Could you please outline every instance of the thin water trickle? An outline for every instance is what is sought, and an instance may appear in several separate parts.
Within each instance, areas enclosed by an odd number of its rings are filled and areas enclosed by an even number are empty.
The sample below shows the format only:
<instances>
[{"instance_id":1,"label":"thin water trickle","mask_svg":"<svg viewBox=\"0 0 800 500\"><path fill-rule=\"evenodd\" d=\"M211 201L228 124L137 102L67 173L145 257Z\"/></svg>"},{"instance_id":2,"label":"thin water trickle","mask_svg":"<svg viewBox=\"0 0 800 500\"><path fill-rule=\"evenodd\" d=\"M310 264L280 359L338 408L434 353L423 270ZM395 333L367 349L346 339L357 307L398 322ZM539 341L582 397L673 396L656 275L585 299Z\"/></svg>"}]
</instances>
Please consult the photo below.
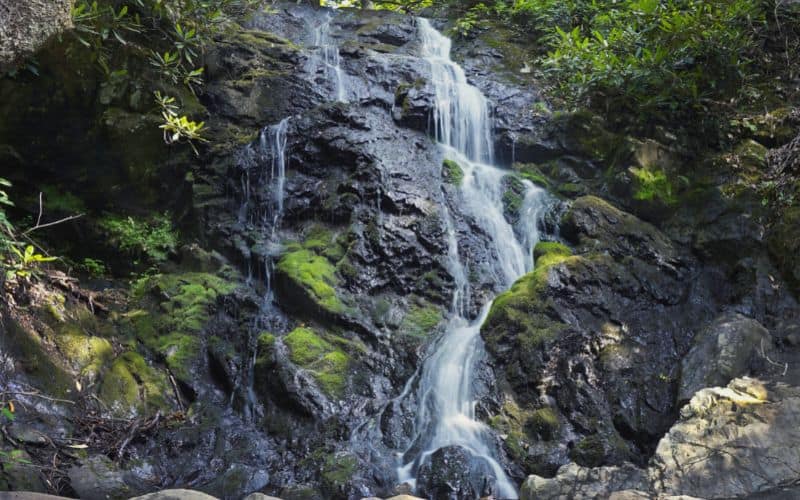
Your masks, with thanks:
<instances>
[{"instance_id":1,"label":"thin water trickle","mask_svg":"<svg viewBox=\"0 0 800 500\"><path fill-rule=\"evenodd\" d=\"M335 99L339 102L348 102L347 90L345 81L346 76L341 66L341 59L339 47L335 43L330 35L332 16L328 14L323 23L314 28L314 45L320 53L320 59L328 76L334 83Z\"/></svg>"},{"instance_id":2,"label":"thin water trickle","mask_svg":"<svg viewBox=\"0 0 800 500\"><path fill-rule=\"evenodd\" d=\"M492 270L498 289L507 289L517 279L533 268L532 249L538 240L538 223L547 204L546 192L524 180L527 191L523 202L521 222L514 228L503 215L503 179L509 172L491 165L494 158L489 103L479 90L468 83L463 69L450 59L451 41L435 30L427 20L419 18L418 24L422 57L429 63L436 101L433 115L432 132L440 143L445 157L458 162L465 174L459 191L464 212L473 218L489 236ZM445 446L459 446L487 464L496 480L496 495L502 498L517 498L517 492L496 457L490 443L491 430L476 418L472 376L476 362L484 353L479 329L489 313L491 302L484 305L477 319L468 319L469 291L468 274L460 256L454 222L446 204L442 203L448 238L449 269L455 281L451 315L443 335L434 346L419 375L418 394L419 405L415 427L415 435L397 470L400 481L415 485L418 468L435 452Z\"/></svg>"}]
</instances>

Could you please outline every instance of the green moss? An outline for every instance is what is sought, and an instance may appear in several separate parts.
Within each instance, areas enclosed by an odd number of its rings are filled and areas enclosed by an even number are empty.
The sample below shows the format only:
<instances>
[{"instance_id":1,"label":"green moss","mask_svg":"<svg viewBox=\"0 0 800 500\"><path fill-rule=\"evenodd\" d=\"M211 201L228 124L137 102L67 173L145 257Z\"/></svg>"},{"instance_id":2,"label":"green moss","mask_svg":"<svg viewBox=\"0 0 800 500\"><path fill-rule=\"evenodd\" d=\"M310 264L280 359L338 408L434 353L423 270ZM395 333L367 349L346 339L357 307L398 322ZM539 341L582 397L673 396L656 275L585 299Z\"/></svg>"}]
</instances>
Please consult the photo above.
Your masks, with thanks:
<instances>
[{"instance_id":1,"label":"green moss","mask_svg":"<svg viewBox=\"0 0 800 500\"><path fill-rule=\"evenodd\" d=\"M571 451L569 456L578 464L587 467L598 467L602 465L605 457L605 451L602 439L597 435L590 435L579 441Z\"/></svg>"},{"instance_id":2,"label":"green moss","mask_svg":"<svg viewBox=\"0 0 800 500\"><path fill-rule=\"evenodd\" d=\"M409 335L415 337L426 337L431 334L438 325L442 322L443 318L442 312L440 308L420 298L419 302L411 305L403 319L399 329L402 334Z\"/></svg>"},{"instance_id":3,"label":"green moss","mask_svg":"<svg viewBox=\"0 0 800 500\"><path fill-rule=\"evenodd\" d=\"M62 328L56 334L53 339L59 350L67 361L77 366L81 374L90 378L94 379L105 364L113 355L113 349L111 344L107 339L88 335L76 325L70 324Z\"/></svg>"},{"instance_id":4,"label":"green moss","mask_svg":"<svg viewBox=\"0 0 800 500\"><path fill-rule=\"evenodd\" d=\"M129 351L119 356L111 365L108 371L104 376L98 393L101 400L119 415L127 416L133 411L149 412L170 407L166 396L171 390L166 376L149 366L142 356L135 352Z\"/></svg>"},{"instance_id":5,"label":"green moss","mask_svg":"<svg viewBox=\"0 0 800 500\"><path fill-rule=\"evenodd\" d=\"M311 329L302 327L294 330L284 338L284 342L290 350L290 359L296 364L303 366L307 366L319 359L327 352L331 350L332 346L320 337Z\"/></svg>"},{"instance_id":6,"label":"green moss","mask_svg":"<svg viewBox=\"0 0 800 500\"><path fill-rule=\"evenodd\" d=\"M344 306L338 297L334 287L338 284L335 268L327 258L317 254L313 250L303 249L286 252L278 262L277 269L285 276L301 289L305 291L311 300L327 311L339 313L344 311Z\"/></svg>"},{"instance_id":7,"label":"green moss","mask_svg":"<svg viewBox=\"0 0 800 500\"><path fill-rule=\"evenodd\" d=\"M308 370L313 375L323 392L330 396L341 396L346 386L346 378L350 360L349 356L342 350L337 347L310 328L301 327L292 331L283 339L290 353L290 360L299 366Z\"/></svg>"},{"instance_id":8,"label":"green moss","mask_svg":"<svg viewBox=\"0 0 800 500\"><path fill-rule=\"evenodd\" d=\"M546 260L547 259L553 256L568 256L573 254L572 250L564 244L557 242L543 241L536 244L534 251L534 258L538 261L540 258L545 257L545 261L540 265L547 265Z\"/></svg>"},{"instance_id":9,"label":"green moss","mask_svg":"<svg viewBox=\"0 0 800 500\"><path fill-rule=\"evenodd\" d=\"M550 188L550 182L547 178L535 164L528 164L516 163L512 166L519 174L523 178L531 182L536 185L546 188Z\"/></svg>"},{"instance_id":10,"label":"green moss","mask_svg":"<svg viewBox=\"0 0 800 500\"><path fill-rule=\"evenodd\" d=\"M148 347L160 355L175 376L180 380L189 383L193 380L192 367L202 354L202 341L199 334L210 319L211 310L219 295L231 293L235 288L235 284L215 275L207 273L182 273L176 274L153 275L134 282L132 295L139 299L144 308L128 315L137 336ZM151 303L156 300L155 308Z\"/></svg>"},{"instance_id":11,"label":"green moss","mask_svg":"<svg viewBox=\"0 0 800 500\"><path fill-rule=\"evenodd\" d=\"M633 167L628 170L633 174L635 187L634 198L640 201L660 201L668 205L674 205L677 201L676 188L663 170L655 168L637 168Z\"/></svg>"},{"instance_id":12,"label":"green moss","mask_svg":"<svg viewBox=\"0 0 800 500\"><path fill-rule=\"evenodd\" d=\"M442 175L445 180L446 181L454 185L459 186L462 184L464 177L464 173L462 167L455 161L448 159L444 159L442 166Z\"/></svg>"},{"instance_id":13,"label":"green moss","mask_svg":"<svg viewBox=\"0 0 800 500\"><path fill-rule=\"evenodd\" d=\"M507 175L502 180L504 191L502 198L504 213L507 219L512 222L516 222L519 218L524 199L526 188L523 182L515 175Z\"/></svg>"},{"instance_id":14,"label":"green moss","mask_svg":"<svg viewBox=\"0 0 800 500\"><path fill-rule=\"evenodd\" d=\"M569 198L573 198L582 195L586 193L586 189L579 184L573 183L561 183L556 188L557 193L565 197Z\"/></svg>"},{"instance_id":15,"label":"green moss","mask_svg":"<svg viewBox=\"0 0 800 500\"><path fill-rule=\"evenodd\" d=\"M553 409L545 407L535 410L530 416L526 422L525 427L545 441L552 440L556 435L560 426L558 415Z\"/></svg>"},{"instance_id":16,"label":"green moss","mask_svg":"<svg viewBox=\"0 0 800 500\"><path fill-rule=\"evenodd\" d=\"M322 466L321 473L322 478L325 485L328 490L334 492L339 492L341 488L347 485L353 477L356 470L357 462L356 458L352 455L348 453L338 453L329 455L325 460Z\"/></svg>"}]
</instances>

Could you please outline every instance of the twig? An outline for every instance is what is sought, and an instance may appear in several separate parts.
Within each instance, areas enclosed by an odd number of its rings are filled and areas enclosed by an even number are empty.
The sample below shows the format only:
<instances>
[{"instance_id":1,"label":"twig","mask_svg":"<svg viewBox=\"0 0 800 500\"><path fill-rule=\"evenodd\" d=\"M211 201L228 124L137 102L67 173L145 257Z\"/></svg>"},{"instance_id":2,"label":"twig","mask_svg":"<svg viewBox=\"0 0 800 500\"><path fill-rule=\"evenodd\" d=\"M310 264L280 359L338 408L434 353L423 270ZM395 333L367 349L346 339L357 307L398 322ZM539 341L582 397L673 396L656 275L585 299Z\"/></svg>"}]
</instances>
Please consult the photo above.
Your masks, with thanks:
<instances>
[{"instance_id":1,"label":"twig","mask_svg":"<svg viewBox=\"0 0 800 500\"><path fill-rule=\"evenodd\" d=\"M58 402L70 404L74 405L77 404L73 401L45 396L37 392L10 391L4 391L0 394L5 395L18 395L35 397L53 402Z\"/></svg>"},{"instance_id":2,"label":"twig","mask_svg":"<svg viewBox=\"0 0 800 500\"><path fill-rule=\"evenodd\" d=\"M185 409L181 398L179 389L175 380L174 376L170 373L169 378L175 394L179 407L182 412L186 410Z\"/></svg>"},{"instance_id":3,"label":"twig","mask_svg":"<svg viewBox=\"0 0 800 500\"><path fill-rule=\"evenodd\" d=\"M23 237L30 233L36 230L48 227L63 223L83 217L84 214L78 214L63 218L59 220L43 224L38 224L33 227L28 229L22 233L21 233Z\"/></svg>"},{"instance_id":4,"label":"twig","mask_svg":"<svg viewBox=\"0 0 800 500\"><path fill-rule=\"evenodd\" d=\"M43 194L41 191L39 194L39 212L38 214L36 226L39 226L41 222L42 214L43 216Z\"/></svg>"},{"instance_id":5,"label":"twig","mask_svg":"<svg viewBox=\"0 0 800 500\"><path fill-rule=\"evenodd\" d=\"M764 344L764 337L761 340L761 355L771 364L779 367L783 366L783 371L782 376L786 375L788 371L788 361L783 365L772 360L768 357L765 351Z\"/></svg>"}]
</instances>

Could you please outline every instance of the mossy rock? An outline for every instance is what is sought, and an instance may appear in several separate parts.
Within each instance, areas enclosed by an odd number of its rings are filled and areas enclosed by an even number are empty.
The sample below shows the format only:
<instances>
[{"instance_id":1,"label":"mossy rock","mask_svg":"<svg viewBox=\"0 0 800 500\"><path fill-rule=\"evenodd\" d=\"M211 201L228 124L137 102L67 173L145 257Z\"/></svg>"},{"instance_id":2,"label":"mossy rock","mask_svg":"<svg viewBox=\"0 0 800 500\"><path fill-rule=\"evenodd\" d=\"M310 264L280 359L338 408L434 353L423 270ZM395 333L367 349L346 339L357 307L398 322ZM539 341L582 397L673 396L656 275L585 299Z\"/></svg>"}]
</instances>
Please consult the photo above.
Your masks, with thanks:
<instances>
[{"instance_id":1,"label":"mossy rock","mask_svg":"<svg viewBox=\"0 0 800 500\"><path fill-rule=\"evenodd\" d=\"M401 334L419 338L426 338L440 325L444 318L441 308L434 305L423 299L419 299L409 307L400 325L398 330Z\"/></svg>"},{"instance_id":2,"label":"mossy rock","mask_svg":"<svg viewBox=\"0 0 800 500\"><path fill-rule=\"evenodd\" d=\"M493 303L486 320L480 329L490 351L497 352L510 346L516 346L516 355L527 359L543 344L554 339L565 329L566 325L553 318L545 294L547 280L550 270L557 265L570 265L581 260L581 257L573 256L571 251L566 246L558 244L541 244L537 245L538 253L535 269L515 282L509 290L499 295Z\"/></svg>"},{"instance_id":3,"label":"mossy rock","mask_svg":"<svg viewBox=\"0 0 800 500\"><path fill-rule=\"evenodd\" d=\"M140 299L144 308L131 312L128 316L133 325L136 337L146 346L162 357L172 373L179 380L191 387L194 379L193 366L203 358L202 348L204 343L200 334L210 320L213 308L219 296L231 293L236 287L235 283L209 273L179 273L157 275L145 278L135 283L132 291L134 298Z\"/></svg>"},{"instance_id":4,"label":"mossy rock","mask_svg":"<svg viewBox=\"0 0 800 500\"><path fill-rule=\"evenodd\" d=\"M545 176L537 165L530 163L531 164L523 163L515 163L512 168L519 173L520 177L529 181L535 185L545 188L550 188L551 184L550 180Z\"/></svg>"},{"instance_id":5,"label":"mossy rock","mask_svg":"<svg viewBox=\"0 0 800 500\"><path fill-rule=\"evenodd\" d=\"M357 458L348 452L329 454L323 462L320 472L324 488L334 496L339 495L352 480L357 468Z\"/></svg>"},{"instance_id":6,"label":"mossy rock","mask_svg":"<svg viewBox=\"0 0 800 500\"><path fill-rule=\"evenodd\" d=\"M537 435L543 440L548 441L555 438L560 427L560 423L558 413L551 408L547 407L538 409L533 412L525 423L526 429Z\"/></svg>"},{"instance_id":7,"label":"mossy rock","mask_svg":"<svg viewBox=\"0 0 800 500\"><path fill-rule=\"evenodd\" d=\"M349 235L338 236L323 227L316 226L311 228L303 242L287 244L285 252L277 263L277 284L278 292L284 294L287 298L286 302L293 305L296 309L307 313L312 310L325 316L345 314L348 310L340 298L336 288L340 283L337 266L347 275L348 270L346 258L346 252L349 245Z\"/></svg>"},{"instance_id":8,"label":"mossy rock","mask_svg":"<svg viewBox=\"0 0 800 500\"><path fill-rule=\"evenodd\" d=\"M5 334L0 336L0 348L12 355L17 367L25 373L34 381L35 385L53 397L68 398L73 388L71 382L74 378L63 365L54 361L55 358L50 352L36 331L24 327L12 318L2 318L5 326Z\"/></svg>"},{"instance_id":9,"label":"mossy rock","mask_svg":"<svg viewBox=\"0 0 800 500\"><path fill-rule=\"evenodd\" d=\"M347 375L350 364L350 356L311 328L301 327L289 333L283 340L289 351L289 357L292 362L310 372L317 382L321 390L330 397L342 397L347 383Z\"/></svg>"},{"instance_id":10,"label":"mossy rock","mask_svg":"<svg viewBox=\"0 0 800 500\"><path fill-rule=\"evenodd\" d=\"M456 186L460 186L462 184L464 177L464 172L461 166L456 161L448 159L444 159L442 166L442 176L445 181Z\"/></svg>"},{"instance_id":11,"label":"mossy rock","mask_svg":"<svg viewBox=\"0 0 800 500\"><path fill-rule=\"evenodd\" d=\"M171 407L172 398L168 396L172 390L166 375L150 366L140 354L129 350L116 358L111 365L107 373L103 377L98 394L102 401L111 408L114 413L121 416L128 416L137 412L151 414L160 409L167 409Z\"/></svg>"},{"instance_id":12,"label":"mossy rock","mask_svg":"<svg viewBox=\"0 0 800 500\"><path fill-rule=\"evenodd\" d=\"M76 324L68 324L58 330L54 336L53 340L66 361L74 366L80 374L90 380L94 380L106 364L114 355L113 348L110 342L105 338L88 335Z\"/></svg>"},{"instance_id":13,"label":"mossy rock","mask_svg":"<svg viewBox=\"0 0 800 500\"><path fill-rule=\"evenodd\" d=\"M547 260L556 258L560 256L568 256L573 254L572 250L562 243L559 242L544 241L538 242L534 249L534 258L538 265L547 265ZM541 262L538 261L543 258L545 259Z\"/></svg>"},{"instance_id":14,"label":"mossy rock","mask_svg":"<svg viewBox=\"0 0 800 500\"><path fill-rule=\"evenodd\" d=\"M605 459L606 452L602 438L597 435L591 435L584 438L576 444L570 452L570 458L580 465L587 467L598 467L602 465Z\"/></svg>"}]
</instances>

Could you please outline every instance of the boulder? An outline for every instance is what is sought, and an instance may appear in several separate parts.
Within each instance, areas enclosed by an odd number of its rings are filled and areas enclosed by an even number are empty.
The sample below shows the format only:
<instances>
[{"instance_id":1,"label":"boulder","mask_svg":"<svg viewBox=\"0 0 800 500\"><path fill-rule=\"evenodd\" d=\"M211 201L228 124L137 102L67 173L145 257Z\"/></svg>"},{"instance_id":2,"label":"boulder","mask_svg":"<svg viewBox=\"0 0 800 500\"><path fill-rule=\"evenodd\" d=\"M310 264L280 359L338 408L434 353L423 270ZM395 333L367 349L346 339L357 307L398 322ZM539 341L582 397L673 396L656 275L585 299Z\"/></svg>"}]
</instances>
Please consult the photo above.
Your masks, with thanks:
<instances>
[{"instance_id":1,"label":"boulder","mask_svg":"<svg viewBox=\"0 0 800 500\"><path fill-rule=\"evenodd\" d=\"M630 500L649 498L669 499L764 498L796 498L800 476L800 428L797 424L797 417L800 413L800 388L779 383L765 384L752 378L737 378L724 387L711 387L699 391L681 411L680 419L661 440L647 470L628 464L615 467L585 468L572 464L562 467L554 478L531 476L522 485L520 499L607 498Z\"/></svg>"},{"instance_id":2,"label":"boulder","mask_svg":"<svg viewBox=\"0 0 800 500\"><path fill-rule=\"evenodd\" d=\"M723 386L736 377L747 374L752 360L762 348L768 350L771 344L768 331L758 322L739 314L731 313L720 316L696 336L692 348L682 362L678 398L679 403L687 401L698 391L706 387Z\"/></svg>"},{"instance_id":3,"label":"boulder","mask_svg":"<svg viewBox=\"0 0 800 500\"><path fill-rule=\"evenodd\" d=\"M616 493L625 490L649 490L649 485L647 475L644 471L630 464L625 464L618 466L591 468L585 468L573 463L560 468L555 478L546 478L534 475L529 477L523 484L520 491L520 500L543 500L580 499L607 498ZM638 498L634 496L628 498Z\"/></svg>"},{"instance_id":4,"label":"boulder","mask_svg":"<svg viewBox=\"0 0 800 500\"><path fill-rule=\"evenodd\" d=\"M11 68L22 59L31 55L55 35L72 27L71 9L73 2L69 0L27 0L23 2L12 0L0 0L0 74Z\"/></svg>"},{"instance_id":5,"label":"boulder","mask_svg":"<svg viewBox=\"0 0 800 500\"><path fill-rule=\"evenodd\" d=\"M724 387L707 388L699 391L681 411L681 418L659 443L650 470L650 476L655 490L669 495L688 495L706 498L748 498L754 495L797 484L800 479L800 427L797 422L800 411L800 388L777 384L766 387L757 379L739 378Z\"/></svg>"},{"instance_id":6,"label":"boulder","mask_svg":"<svg viewBox=\"0 0 800 500\"><path fill-rule=\"evenodd\" d=\"M184 489L172 489L152 493L132 498L129 500L217 500L216 497L211 496L201 492Z\"/></svg>"},{"instance_id":7,"label":"boulder","mask_svg":"<svg viewBox=\"0 0 800 500\"><path fill-rule=\"evenodd\" d=\"M491 494L494 481L492 472L487 463L481 459L475 458L465 449L459 446L448 446L438 450L431 455L430 461L422 465L418 473L418 488L425 497L437 500L447 500L459 498L476 498Z\"/></svg>"},{"instance_id":8,"label":"boulder","mask_svg":"<svg viewBox=\"0 0 800 500\"><path fill-rule=\"evenodd\" d=\"M71 485L80 498L98 498L113 500L129 498L131 494L131 490L124 480L124 476L106 456L98 455L86 459L81 464L70 469L68 473Z\"/></svg>"}]
</instances>

